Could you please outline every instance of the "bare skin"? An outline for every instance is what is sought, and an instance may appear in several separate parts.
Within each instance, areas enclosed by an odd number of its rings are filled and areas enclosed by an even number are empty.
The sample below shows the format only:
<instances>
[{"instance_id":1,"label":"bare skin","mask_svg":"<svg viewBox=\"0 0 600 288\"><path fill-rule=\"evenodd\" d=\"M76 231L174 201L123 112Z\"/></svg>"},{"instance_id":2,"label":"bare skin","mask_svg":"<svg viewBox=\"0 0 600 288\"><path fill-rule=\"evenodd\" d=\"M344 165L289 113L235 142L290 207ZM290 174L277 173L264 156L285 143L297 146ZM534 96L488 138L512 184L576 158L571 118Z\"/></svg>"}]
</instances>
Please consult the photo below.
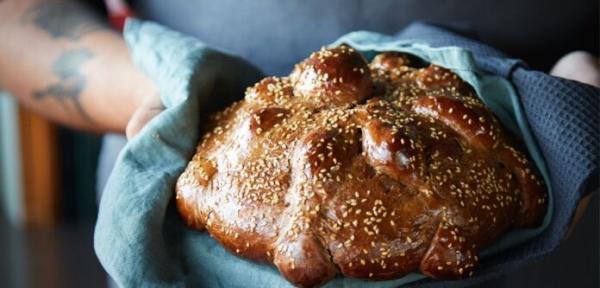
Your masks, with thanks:
<instances>
[{"instance_id":1,"label":"bare skin","mask_svg":"<svg viewBox=\"0 0 600 288\"><path fill-rule=\"evenodd\" d=\"M127 132L131 136L137 133L145 123L162 109L152 82L140 71L135 67L130 58L123 38L118 32L111 29L104 21L85 6L74 1L0 0L0 37L6 41L0 41L0 87L10 92L26 107L52 120L71 127L98 132Z\"/></svg>"}]
</instances>

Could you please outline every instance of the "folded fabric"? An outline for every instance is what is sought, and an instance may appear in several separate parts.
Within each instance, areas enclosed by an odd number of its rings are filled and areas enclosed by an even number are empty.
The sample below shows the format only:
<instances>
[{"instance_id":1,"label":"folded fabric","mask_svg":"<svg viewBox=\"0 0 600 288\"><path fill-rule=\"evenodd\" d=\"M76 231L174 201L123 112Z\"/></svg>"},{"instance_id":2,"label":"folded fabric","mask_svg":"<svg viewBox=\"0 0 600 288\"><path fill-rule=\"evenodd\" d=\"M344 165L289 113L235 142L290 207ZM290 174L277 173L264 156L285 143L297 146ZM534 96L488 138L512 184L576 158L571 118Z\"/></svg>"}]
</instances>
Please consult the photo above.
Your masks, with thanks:
<instances>
[{"instance_id":1,"label":"folded fabric","mask_svg":"<svg viewBox=\"0 0 600 288\"><path fill-rule=\"evenodd\" d=\"M474 64L484 72L506 78L513 84L523 108L525 119L528 123L545 160L549 175L554 200L553 213L548 226L541 235L523 245L513 248L491 258L484 259L478 271L479 276L465 281L461 281L460 285L473 283L491 277L496 274L509 272L524 263L554 250L564 238L567 232L579 200L583 197L599 189L600 125L600 89L578 82L551 76L543 72L532 70L520 59L512 59L492 47L425 23L415 23L396 34L394 38L416 41L422 41L434 47L453 45L473 51ZM439 283L446 286L453 286L453 282Z\"/></svg>"},{"instance_id":2,"label":"folded fabric","mask_svg":"<svg viewBox=\"0 0 600 288\"><path fill-rule=\"evenodd\" d=\"M290 287L272 266L241 259L227 252L205 232L194 231L185 227L179 217L173 203L175 181L193 154L200 135L201 123L207 114L241 97L245 88L260 79L261 73L242 60L213 50L196 40L153 23L129 20L125 29L125 36L134 62L150 76L157 85L166 110L150 122L122 151L104 191L95 233L95 248L102 265L119 285L125 287L152 286L233 287ZM578 198L596 184L590 177L597 167L598 114L595 95L599 90L575 82L559 79L529 70L519 61L509 59L493 49L424 24L411 26L395 37L366 32L351 33L333 44L347 43L371 58L378 51L388 50L404 51L453 70L472 85L508 129L521 136L552 191L551 206L542 226L534 229L512 231L484 251L481 266L474 278L458 282L431 281L416 272L394 281L369 282L339 276L326 287L393 287L409 283L433 285L462 285L488 277L531 257L540 255L553 249L561 239Z\"/></svg>"}]
</instances>

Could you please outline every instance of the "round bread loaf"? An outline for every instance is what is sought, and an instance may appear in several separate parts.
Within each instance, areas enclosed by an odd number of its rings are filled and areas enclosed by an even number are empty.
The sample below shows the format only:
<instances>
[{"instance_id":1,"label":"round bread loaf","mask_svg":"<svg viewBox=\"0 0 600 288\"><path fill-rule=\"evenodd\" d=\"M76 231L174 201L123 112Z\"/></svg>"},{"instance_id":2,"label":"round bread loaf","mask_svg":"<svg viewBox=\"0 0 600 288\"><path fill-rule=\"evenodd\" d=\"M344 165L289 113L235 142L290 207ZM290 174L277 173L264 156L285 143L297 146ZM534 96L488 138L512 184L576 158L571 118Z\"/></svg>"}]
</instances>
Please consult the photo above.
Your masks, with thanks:
<instances>
[{"instance_id":1,"label":"round bread loaf","mask_svg":"<svg viewBox=\"0 0 600 288\"><path fill-rule=\"evenodd\" d=\"M512 227L530 227L538 224L546 211L546 188L528 159L516 149L508 134L475 94L472 88L449 70L435 65L427 65L409 55L394 52L378 54L370 64L352 48L342 46L331 49L322 49L297 65L289 77L268 77L247 90L245 98L213 116L192 160L178 180L176 190L177 207L184 221L194 229L204 229L231 252L244 257L273 263L287 280L297 286L310 287L323 284L339 273L349 277L371 280L393 279L418 270L435 279L457 279L470 276L477 264L479 249Z\"/></svg>"}]
</instances>

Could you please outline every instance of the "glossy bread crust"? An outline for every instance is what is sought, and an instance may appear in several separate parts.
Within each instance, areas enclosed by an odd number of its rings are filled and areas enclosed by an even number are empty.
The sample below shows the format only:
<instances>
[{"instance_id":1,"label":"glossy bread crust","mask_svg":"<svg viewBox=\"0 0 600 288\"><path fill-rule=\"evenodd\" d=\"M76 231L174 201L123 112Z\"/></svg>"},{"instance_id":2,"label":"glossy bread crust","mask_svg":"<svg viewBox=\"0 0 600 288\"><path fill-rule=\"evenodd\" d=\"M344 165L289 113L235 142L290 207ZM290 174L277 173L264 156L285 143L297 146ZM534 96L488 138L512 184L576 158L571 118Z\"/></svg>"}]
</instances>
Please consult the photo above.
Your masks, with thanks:
<instances>
[{"instance_id":1,"label":"glossy bread crust","mask_svg":"<svg viewBox=\"0 0 600 288\"><path fill-rule=\"evenodd\" d=\"M309 287L322 285L340 272L346 276L370 280L394 279L416 270L436 279L459 279L471 275L477 264L479 249L512 227L530 227L539 223L546 210L546 193L544 185L527 158L517 150L497 120L475 95L470 86L449 70L433 65L419 68L418 60L402 53L381 53L369 64L352 48L343 46L316 52L296 66L290 77L268 77L247 90L245 99L214 115L196 153L177 183L176 201L181 216L188 225L197 229L205 229L231 252L244 257L273 263L287 280L298 286Z\"/></svg>"}]
</instances>

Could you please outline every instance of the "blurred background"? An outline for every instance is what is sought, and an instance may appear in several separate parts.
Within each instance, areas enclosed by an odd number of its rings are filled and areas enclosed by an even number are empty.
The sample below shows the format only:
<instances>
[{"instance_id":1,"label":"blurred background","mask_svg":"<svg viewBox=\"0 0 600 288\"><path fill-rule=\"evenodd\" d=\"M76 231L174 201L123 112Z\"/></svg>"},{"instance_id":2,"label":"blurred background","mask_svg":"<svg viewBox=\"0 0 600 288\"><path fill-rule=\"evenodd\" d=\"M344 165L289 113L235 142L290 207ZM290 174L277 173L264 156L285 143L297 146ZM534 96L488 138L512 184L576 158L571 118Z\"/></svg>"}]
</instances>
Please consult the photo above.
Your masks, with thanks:
<instances>
[{"instance_id":1,"label":"blurred background","mask_svg":"<svg viewBox=\"0 0 600 288\"><path fill-rule=\"evenodd\" d=\"M106 287L106 276L93 252L93 229L97 212L96 189L96 171L102 136L83 133L60 127L45 120L18 106L15 100L4 93L0 92L0 280L0 286L7 287Z\"/></svg>"}]
</instances>

